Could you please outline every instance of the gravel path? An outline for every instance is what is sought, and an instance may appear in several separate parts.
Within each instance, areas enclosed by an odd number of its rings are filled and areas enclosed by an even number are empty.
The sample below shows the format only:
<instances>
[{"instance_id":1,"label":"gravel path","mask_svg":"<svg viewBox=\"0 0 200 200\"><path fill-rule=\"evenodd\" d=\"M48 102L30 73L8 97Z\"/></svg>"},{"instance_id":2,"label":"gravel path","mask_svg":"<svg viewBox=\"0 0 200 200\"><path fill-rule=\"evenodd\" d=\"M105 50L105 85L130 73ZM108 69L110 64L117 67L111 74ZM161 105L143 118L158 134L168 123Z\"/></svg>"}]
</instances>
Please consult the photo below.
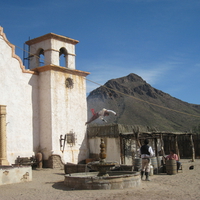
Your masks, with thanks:
<instances>
[{"instance_id":1,"label":"gravel path","mask_svg":"<svg viewBox=\"0 0 200 200\"><path fill-rule=\"evenodd\" d=\"M5 185L0 186L0 200L129 200L131 199L136 200L140 200L144 199L153 200L172 199L183 200L200 199L200 160L196 160L193 164L188 160L181 160L183 167L183 172L180 172L176 175L170 175L162 174L151 176L151 182L143 181L140 187L130 189L120 190L75 190L67 189L64 184L64 170L56 169L51 169L33 170L33 180L30 182ZM189 170L189 165L194 165L194 170Z\"/></svg>"}]
</instances>

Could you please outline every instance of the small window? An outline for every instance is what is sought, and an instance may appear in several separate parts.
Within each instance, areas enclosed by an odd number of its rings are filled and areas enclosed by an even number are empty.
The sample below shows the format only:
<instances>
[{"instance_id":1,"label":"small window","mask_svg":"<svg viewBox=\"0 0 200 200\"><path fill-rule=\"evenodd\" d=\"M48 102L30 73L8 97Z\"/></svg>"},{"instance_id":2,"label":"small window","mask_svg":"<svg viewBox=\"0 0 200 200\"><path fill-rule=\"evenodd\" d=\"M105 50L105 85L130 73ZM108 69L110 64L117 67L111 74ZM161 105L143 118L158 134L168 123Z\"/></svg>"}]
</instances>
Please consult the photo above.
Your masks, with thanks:
<instances>
[{"instance_id":1,"label":"small window","mask_svg":"<svg viewBox=\"0 0 200 200\"><path fill-rule=\"evenodd\" d=\"M40 66L44 66L45 60L44 54L44 50L42 49L40 49L38 55L38 63L39 61L38 65Z\"/></svg>"},{"instance_id":2,"label":"small window","mask_svg":"<svg viewBox=\"0 0 200 200\"><path fill-rule=\"evenodd\" d=\"M70 89L72 89L74 85L73 79L69 78L68 77L65 81L65 86Z\"/></svg>"},{"instance_id":3,"label":"small window","mask_svg":"<svg viewBox=\"0 0 200 200\"><path fill-rule=\"evenodd\" d=\"M61 48L59 52L59 66L66 67L67 69L68 65L68 54L66 49L65 48Z\"/></svg>"}]
</instances>

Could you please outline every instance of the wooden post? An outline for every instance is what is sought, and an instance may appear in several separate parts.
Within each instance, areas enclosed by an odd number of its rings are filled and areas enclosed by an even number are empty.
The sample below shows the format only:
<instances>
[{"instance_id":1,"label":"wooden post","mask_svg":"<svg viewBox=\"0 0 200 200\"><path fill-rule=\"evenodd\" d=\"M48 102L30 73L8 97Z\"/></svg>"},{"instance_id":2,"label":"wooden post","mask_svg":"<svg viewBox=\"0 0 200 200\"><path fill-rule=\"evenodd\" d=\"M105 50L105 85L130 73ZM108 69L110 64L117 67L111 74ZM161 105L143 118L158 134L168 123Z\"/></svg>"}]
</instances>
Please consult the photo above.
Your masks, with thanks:
<instances>
[{"instance_id":1,"label":"wooden post","mask_svg":"<svg viewBox=\"0 0 200 200\"><path fill-rule=\"evenodd\" d=\"M161 151L163 156L165 157L164 144L163 138L163 134L161 133L160 137L161 143Z\"/></svg>"},{"instance_id":2,"label":"wooden post","mask_svg":"<svg viewBox=\"0 0 200 200\"><path fill-rule=\"evenodd\" d=\"M141 145L141 144L139 140L139 132L135 132L133 129L133 133L134 133L137 144L139 147L140 149Z\"/></svg>"},{"instance_id":3,"label":"wooden post","mask_svg":"<svg viewBox=\"0 0 200 200\"><path fill-rule=\"evenodd\" d=\"M158 175L158 169L160 165L159 164L159 156L158 149L157 144L158 146L157 142L157 138L154 139L155 145L155 149L157 162L157 167L156 172Z\"/></svg>"},{"instance_id":4,"label":"wooden post","mask_svg":"<svg viewBox=\"0 0 200 200\"><path fill-rule=\"evenodd\" d=\"M164 146L163 135L162 132L160 136L161 146L161 152L163 157L162 158L163 163L165 164L165 153Z\"/></svg>"},{"instance_id":5,"label":"wooden post","mask_svg":"<svg viewBox=\"0 0 200 200\"><path fill-rule=\"evenodd\" d=\"M192 134L190 135L190 139L192 150L192 162L196 161L195 160L195 150L193 140Z\"/></svg>"},{"instance_id":6,"label":"wooden post","mask_svg":"<svg viewBox=\"0 0 200 200\"><path fill-rule=\"evenodd\" d=\"M124 159L125 161L124 156L124 151L123 138L124 137L120 136L120 145L121 159L121 164L124 164Z\"/></svg>"},{"instance_id":7,"label":"wooden post","mask_svg":"<svg viewBox=\"0 0 200 200\"><path fill-rule=\"evenodd\" d=\"M179 160L180 158L180 154L178 146L177 135L174 136L175 140L175 147L176 155L177 153Z\"/></svg>"},{"instance_id":8,"label":"wooden post","mask_svg":"<svg viewBox=\"0 0 200 200\"><path fill-rule=\"evenodd\" d=\"M173 137L169 136L168 149L167 155L168 154L170 154L170 150L172 149L172 138Z\"/></svg>"}]
</instances>

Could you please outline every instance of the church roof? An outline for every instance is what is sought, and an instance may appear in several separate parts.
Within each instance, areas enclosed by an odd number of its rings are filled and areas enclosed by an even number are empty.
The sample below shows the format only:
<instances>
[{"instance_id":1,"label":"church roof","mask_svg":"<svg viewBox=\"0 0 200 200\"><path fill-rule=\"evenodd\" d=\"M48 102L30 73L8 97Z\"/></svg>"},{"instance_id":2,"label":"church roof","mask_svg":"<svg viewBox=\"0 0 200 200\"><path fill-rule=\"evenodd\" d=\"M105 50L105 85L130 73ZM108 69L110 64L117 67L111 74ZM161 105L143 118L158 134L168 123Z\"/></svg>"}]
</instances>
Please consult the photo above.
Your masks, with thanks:
<instances>
[{"instance_id":1,"label":"church roof","mask_svg":"<svg viewBox=\"0 0 200 200\"><path fill-rule=\"evenodd\" d=\"M55 34L56 33L49 33L47 34L46 34L42 36L29 40L25 42L28 45L30 45L38 43L45 40L52 39L58 40L63 42L70 43L75 45L76 44L80 42L77 40L72 39L68 37L63 36Z\"/></svg>"}]
</instances>

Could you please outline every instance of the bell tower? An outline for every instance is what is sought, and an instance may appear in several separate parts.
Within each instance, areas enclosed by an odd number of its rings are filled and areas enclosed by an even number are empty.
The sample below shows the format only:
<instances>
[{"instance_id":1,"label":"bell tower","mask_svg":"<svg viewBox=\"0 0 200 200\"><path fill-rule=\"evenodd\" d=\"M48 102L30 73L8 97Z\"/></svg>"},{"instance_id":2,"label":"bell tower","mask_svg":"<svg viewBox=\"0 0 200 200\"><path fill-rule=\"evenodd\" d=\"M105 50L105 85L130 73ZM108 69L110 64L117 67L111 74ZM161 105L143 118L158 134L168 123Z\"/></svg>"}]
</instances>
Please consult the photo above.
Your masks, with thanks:
<instances>
[{"instance_id":1,"label":"bell tower","mask_svg":"<svg viewBox=\"0 0 200 200\"><path fill-rule=\"evenodd\" d=\"M39 151L43 152L43 157L46 163L50 163L49 160L52 160L52 156L59 155L64 163L69 162L77 164L80 161L88 157L87 147L86 128L85 123L87 119L86 84L86 80L85 78L89 73L84 71L76 70L75 63L75 46L79 41L70 38L52 33L50 33L28 41L26 43L29 47L30 51L29 56L29 66L30 70L35 71L38 75L38 94L35 94L38 100L39 112L40 130L38 134L39 139L38 146ZM73 141L68 139L69 137L73 136ZM51 162L53 166L55 164ZM62 58L62 64L61 61L61 56Z\"/></svg>"},{"instance_id":2,"label":"bell tower","mask_svg":"<svg viewBox=\"0 0 200 200\"><path fill-rule=\"evenodd\" d=\"M29 45L30 50L29 51L29 68L32 69L43 66L47 65L51 65L62 66L71 69L75 69L75 46L79 41L63 36L52 33L49 33L43 36L27 41L26 44ZM64 57L62 64L61 62L61 57Z\"/></svg>"}]
</instances>

